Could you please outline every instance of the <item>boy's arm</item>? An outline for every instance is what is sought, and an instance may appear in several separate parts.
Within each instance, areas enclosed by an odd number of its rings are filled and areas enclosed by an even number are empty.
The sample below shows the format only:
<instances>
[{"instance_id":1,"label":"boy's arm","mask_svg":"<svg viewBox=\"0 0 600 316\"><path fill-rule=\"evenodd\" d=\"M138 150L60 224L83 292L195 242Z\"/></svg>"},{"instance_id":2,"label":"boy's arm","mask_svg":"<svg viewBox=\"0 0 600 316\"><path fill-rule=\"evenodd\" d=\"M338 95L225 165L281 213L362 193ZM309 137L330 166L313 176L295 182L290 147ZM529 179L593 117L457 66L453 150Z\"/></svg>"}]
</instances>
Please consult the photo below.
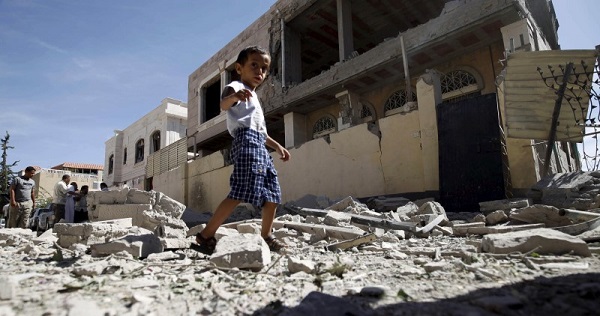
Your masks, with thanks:
<instances>
[{"instance_id":1,"label":"boy's arm","mask_svg":"<svg viewBox=\"0 0 600 316\"><path fill-rule=\"evenodd\" d=\"M288 150L282 146L276 141L269 136L267 135L266 141L266 145L271 148L275 150L280 156L280 159L284 161L288 161L290 158L290 154Z\"/></svg>"},{"instance_id":2,"label":"boy's arm","mask_svg":"<svg viewBox=\"0 0 600 316\"><path fill-rule=\"evenodd\" d=\"M247 89L243 89L236 92L232 87L226 87L222 94L220 105L221 111L225 111L229 110L232 106L236 105L239 101L245 101L249 99L252 95L251 91Z\"/></svg>"}]
</instances>

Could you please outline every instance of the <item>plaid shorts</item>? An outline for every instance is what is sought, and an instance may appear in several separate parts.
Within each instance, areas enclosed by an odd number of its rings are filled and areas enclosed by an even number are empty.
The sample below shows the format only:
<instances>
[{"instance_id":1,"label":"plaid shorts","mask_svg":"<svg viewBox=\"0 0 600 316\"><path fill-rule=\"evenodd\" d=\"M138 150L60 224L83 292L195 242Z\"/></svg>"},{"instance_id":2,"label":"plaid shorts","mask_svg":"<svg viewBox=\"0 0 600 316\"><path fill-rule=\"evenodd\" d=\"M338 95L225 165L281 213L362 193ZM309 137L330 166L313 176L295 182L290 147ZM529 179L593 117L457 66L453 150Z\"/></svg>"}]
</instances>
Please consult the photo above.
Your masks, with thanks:
<instances>
[{"instance_id":1,"label":"plaid shorts","mask_svg":"<svg viewBox=\"0 0 600 316\"><path fill-rule=\"evenodd\" d=\"M234 165L234 169L230 179L231 190L227 197L231 199L238 200L251 204L259 208L263 206L265 202L281 203L281 192L277 177L277 172L274 167L273 160L268 151L265 145L265 136L257 131L247 128L236 128L231 151L231 159Z\"/></svg>"}]
</instances>

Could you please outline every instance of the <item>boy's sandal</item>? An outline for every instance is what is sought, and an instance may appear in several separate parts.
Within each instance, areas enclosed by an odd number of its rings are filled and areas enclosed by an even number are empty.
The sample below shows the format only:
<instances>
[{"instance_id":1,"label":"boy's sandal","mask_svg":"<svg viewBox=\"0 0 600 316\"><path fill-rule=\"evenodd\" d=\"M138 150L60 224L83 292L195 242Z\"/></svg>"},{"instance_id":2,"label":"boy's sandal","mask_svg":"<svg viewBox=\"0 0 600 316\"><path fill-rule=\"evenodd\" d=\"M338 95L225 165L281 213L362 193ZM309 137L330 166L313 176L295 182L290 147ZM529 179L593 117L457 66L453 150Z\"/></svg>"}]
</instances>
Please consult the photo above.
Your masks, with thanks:
<instances>
[{"instance_id":1,"label":"boy's sandal","mask_svg":"<svg viewBox=\"0 0 600 316\"><path fill-rule=\"evenodd\" d=\"M278 252L287 248L287 245L273 236L271 235L269 236L264 238L264 239L268 246L271 251Z\"/></svg>"},{"instance_id":2,"label":"boy's sandal","mask_svg":"<svg viewBox=\"0 0 600 316\"><path fill-rule=\"evenodd\" d=\"M196 241L198 245L199 246L195 249L205 254L209 255L213 253L216 247L217 240L213 237L208 238L204 238L201 234L202 233L197 233L196 236Z\"/></svg>"}]
</instances>

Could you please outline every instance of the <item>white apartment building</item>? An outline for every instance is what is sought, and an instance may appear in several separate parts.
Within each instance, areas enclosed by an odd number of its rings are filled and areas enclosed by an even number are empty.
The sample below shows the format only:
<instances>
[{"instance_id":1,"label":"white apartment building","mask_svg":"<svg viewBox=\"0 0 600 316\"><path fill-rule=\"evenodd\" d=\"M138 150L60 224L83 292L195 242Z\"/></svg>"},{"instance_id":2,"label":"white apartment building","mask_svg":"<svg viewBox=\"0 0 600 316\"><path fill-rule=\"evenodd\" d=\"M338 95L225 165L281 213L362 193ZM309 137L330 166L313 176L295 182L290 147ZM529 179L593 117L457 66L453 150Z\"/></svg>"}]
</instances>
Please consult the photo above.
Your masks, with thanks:
<instances>
[{"instance_id":1,"label":"white apartment building","mask_svg":"<svg viewBox=\"0 0 600 316\"><path fill-rule=\"evenodd\" d=\"M110 187L128 186L132 188L146 189L145 172L147 162L149 155L169 145L186 136L187 118L187 104L181 101L169 98L164 98L159 106L123 130L115 130L115 135L105 142L105 160L104 181Z\"/></svg>"}]
</instances>

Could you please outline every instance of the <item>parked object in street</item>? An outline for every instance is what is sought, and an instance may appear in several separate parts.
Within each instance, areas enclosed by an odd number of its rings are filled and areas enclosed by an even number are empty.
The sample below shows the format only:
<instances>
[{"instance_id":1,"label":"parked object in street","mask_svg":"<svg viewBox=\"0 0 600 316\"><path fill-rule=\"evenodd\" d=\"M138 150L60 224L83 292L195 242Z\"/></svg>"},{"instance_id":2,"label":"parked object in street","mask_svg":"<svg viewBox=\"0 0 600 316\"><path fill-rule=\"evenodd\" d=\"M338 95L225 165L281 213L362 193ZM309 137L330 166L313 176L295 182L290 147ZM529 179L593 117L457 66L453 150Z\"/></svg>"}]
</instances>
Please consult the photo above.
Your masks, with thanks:
<instances>
[{"instance_id":1,"label":"parked object in street","mask_svg":"<svg viewBox=\"0 0 600 316\"><path fill-rule=\"evenodd\" d=\"M37 208L34 212L29 221L28 227L33 230L37 230L44 231L48 229L52 226L52 218L53 212L51 208Z\"/></svg>"}]
</instances>

